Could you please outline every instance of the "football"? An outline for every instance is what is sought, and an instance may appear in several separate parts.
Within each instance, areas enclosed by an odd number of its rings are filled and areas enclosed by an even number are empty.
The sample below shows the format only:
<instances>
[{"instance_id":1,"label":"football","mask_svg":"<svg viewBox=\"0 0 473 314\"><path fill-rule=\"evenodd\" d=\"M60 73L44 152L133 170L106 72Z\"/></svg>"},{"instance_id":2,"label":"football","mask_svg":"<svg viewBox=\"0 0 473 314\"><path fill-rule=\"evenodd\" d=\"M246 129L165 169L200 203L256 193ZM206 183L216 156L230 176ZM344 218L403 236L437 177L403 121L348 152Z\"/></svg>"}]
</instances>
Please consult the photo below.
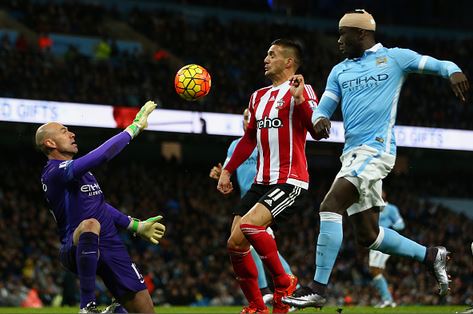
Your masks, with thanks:
<instances>
[{"instance_id":1,"label":"football","mask_svg":"<svg viewBox=\"0 0 473 314\"><path fill-rule=\"evenodd\" d=\"M175 89L178 95L184 99L188 101L194 101L203 97L209 93L211 86L211 77L207 70L203 67L195 64L190 64L183 67L176 73L175 80Z\"/></svg>"}]
</instances>

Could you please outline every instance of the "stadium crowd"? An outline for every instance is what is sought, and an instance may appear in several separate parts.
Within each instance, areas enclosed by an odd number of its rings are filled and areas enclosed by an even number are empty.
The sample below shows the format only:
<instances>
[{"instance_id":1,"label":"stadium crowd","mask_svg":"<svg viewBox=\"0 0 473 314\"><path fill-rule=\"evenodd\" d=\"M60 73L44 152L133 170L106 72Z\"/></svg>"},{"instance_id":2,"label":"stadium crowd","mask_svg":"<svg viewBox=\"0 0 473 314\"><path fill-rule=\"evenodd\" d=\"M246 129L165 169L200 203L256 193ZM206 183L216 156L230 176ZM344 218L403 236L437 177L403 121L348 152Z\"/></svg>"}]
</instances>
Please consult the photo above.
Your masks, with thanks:
<instances>
[{"instance_id":1,"label":"stadium crowd","mask_svg":"<svg viewBox=\"0 0 473 314\"><path fill-rule=\"evenodd\" d=\"M197 17L160 9L138 8L122 11L97 5L18 1L7 1L1 5L14 17L38 33L56 32L100 37L109 42L111 51L109 58L101 59L83 55L72 45L64 55L57 55L28 44L21 35L15 41L6 34L1 38L0 97L8 97L137 106L146 100L159 98L165 108L237 113L248 103L250 93L261 86L264 81L263 61L268 44L276 38L297 36L306 47L305 62L301 71L319 94L323 91L328 73L341 57L337 49L336 24L332 33L323 33L318 30L283 24L279 22L238 20L232 19L225 21L209 16ZM449 88L440 78L424 77L407 81L400 98L398 124L450 128L473 129L473 108L459 103ZM381 33L377 38L387 46L407 47L421 53L456 62L469 78L473 72L473 65L469 60L473 47L473 41L466 39L433 39L413 37L389 37ZM196 63L205 66L212 76L212 92L198 105L181 100L174 91L173 80L179 66L169 61L168 52L181 60L181 64ZM103 27L105 17L119 20L161 47L166 53L152 54L118 51L113 38L109 38ZM74 23L78 16L95 23ZM339 111L334 118L341 119Z\"/></svg>"},{"instance_id":2,"label":"stadium crowd","mask_svg":"<svg viewBox=\"0 0 473 314\"><path fill-rule=\"evenodd\" d=\"M164 216L167 229L165 240L158 246L152 246L123 232L123 237L133 258L142 270L148 287L156 304L188 305L224 305L241 304L243 299L236 284L226 251L226 241L231 220L230 211L239 199L236 192L227 199L216 191L216 183L208 177L207 165L182 164L158 159L152 162L136 162L120 159L109 164L95 174L101 181L106 199L122 211L133 216L143 218L159 213ZM15 167L1 167L0 175L3 179L0 185L0 227L8 232L0 233L0 306L28 305L30 291L35 291L43 304L77 304L77 282L61 266L57 257L59 244L53 220L42 197L39 175L44 161L40 155L15 158ZM416 193L415 184L405 184L406 178L393 176L388 182L389 199L399 206L406 221L405 235L422 243L445 244L453 253L453 261L450 267L454 281L451 295L446 299L437 298L435 280L422 270L423 265L392 257L388 264L387 271L394 298L400 304L437 304L441 303L464 304L473 294L473 270L467 236L473 227L473 222L444 208L422 201ZM289 222L298 228L283 228L275 233L280 249L302 282L306 284L313 278L314 238L318 232L318 216L315 211L328 189L332 175L312 173L313 183L306 211ZM368 269L368 251L357 246L350 226L346 224L343 248L334 271L334 284L330 286L331 304L374 304L376 300ZM98 283L99 303L111 302L103 284ZM4 158L4 162L12 162Z\"/></svg>"}]
</instances>

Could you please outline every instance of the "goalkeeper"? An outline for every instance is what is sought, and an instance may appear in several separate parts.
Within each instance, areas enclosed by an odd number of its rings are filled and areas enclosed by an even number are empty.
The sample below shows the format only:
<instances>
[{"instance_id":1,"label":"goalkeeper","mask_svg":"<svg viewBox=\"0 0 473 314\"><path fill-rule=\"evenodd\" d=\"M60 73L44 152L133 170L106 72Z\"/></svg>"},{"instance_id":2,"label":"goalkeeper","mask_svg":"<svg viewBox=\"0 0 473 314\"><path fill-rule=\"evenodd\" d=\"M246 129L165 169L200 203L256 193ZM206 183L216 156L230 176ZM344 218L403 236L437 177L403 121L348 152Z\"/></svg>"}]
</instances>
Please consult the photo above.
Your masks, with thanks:
<instances>
[{"instance_id":1,"label":"goalkeeper","mask_svg":"<svg viewBox=\"0 0 473 314\"><path fill-rule=\"evenodd\" d=\"M84 156L73 160L78 151L75 134L59 123L51 122L40 126L36 132L35 141L37 148L47 156L48 160L42 172L41 179L42 187L47 201L58 227L61 242L60 255L61 263L69 270L78 275L80 283L80 313L100 313L95 304L95 283L96 275L100 276L111 293L123 306L128 312L139 313L154 313L153 303L140 272L130 257L118 234L117 227L125 228L154 244L158 244L165 231L165 226L160 223L161 216L154 217L141 221L127 216L105 202L103 193L96 179L90 171L113 158L127 146L147 125L147 118L156 107L154 102L148 101L140 110L130 126ZM109 307L109 312L114 310Z\"/></svg>"}]
</instances>

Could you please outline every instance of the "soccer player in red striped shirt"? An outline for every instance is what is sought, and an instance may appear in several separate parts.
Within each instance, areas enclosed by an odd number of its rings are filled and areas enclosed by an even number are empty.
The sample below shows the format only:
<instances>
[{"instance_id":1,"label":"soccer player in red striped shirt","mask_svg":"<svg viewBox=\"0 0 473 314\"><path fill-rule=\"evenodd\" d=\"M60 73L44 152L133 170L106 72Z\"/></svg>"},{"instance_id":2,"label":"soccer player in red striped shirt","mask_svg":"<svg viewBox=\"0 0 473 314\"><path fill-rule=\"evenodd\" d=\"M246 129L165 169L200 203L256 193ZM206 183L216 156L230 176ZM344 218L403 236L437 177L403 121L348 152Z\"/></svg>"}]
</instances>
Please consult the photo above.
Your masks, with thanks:
<instances>
[{"instance_id":1,"label":"soccer player in red striped shirt","mask_svg":"<svg viewBox=\"0 0 473 314\"><path fill-rule=\"evenodd\" d=\"M234 190L230 178L235 169L249 157L256 146L258 151L257 172L254 183L234 212L235 216L227 246L233 267L240 286L249 303L240 313L269 313L257 285L257 270L250 252L250 245L252 245L271 274L274 284L273 313L288 313L289 307L281 302L281 298L293 292L297 284L297 278L286 273L280 262L275 240L266 232L266 228L274 223L281 225L290 215L303 209L303 199L307 192L309 179L305 149L307 131L314 135L311 121L312 109L317 103L317 98L311 86L304 84L304 77L296 72L301 64L302 50L300 44L288 39L278 39L272 43L264 60L265 76L271 80L272 85L253 92L249 102L250 120L244 135L236 147L232 157L223 169L217 187L224 195Z\"/></svg>"}]
</instances>

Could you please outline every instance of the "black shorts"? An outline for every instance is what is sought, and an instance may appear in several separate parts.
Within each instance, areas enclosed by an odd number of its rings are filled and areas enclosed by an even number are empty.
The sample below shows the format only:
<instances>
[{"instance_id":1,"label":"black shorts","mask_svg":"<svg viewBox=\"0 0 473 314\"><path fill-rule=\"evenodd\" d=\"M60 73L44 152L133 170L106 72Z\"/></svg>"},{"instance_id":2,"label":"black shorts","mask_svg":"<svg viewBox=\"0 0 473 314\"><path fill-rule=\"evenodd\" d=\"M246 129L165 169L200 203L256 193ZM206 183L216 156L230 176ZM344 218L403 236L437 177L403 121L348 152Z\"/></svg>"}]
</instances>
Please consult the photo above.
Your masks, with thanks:
<instances>
[{"instance_id":1,"label":"black shorts","mask_svg":"<svg viewBox=\"0 0 473 314\"><path fill-rule=\"evenodd\" d=\"M308 191L300 187L289 184L278 184L270 185L252 184L250 190L244 195L239 204L232 214L243 217L256 203L260 203L270 210L273 218L273 222L278 223L285 221L293 214L298 211L303 210Z\"/></svg>"}]
</instances>

